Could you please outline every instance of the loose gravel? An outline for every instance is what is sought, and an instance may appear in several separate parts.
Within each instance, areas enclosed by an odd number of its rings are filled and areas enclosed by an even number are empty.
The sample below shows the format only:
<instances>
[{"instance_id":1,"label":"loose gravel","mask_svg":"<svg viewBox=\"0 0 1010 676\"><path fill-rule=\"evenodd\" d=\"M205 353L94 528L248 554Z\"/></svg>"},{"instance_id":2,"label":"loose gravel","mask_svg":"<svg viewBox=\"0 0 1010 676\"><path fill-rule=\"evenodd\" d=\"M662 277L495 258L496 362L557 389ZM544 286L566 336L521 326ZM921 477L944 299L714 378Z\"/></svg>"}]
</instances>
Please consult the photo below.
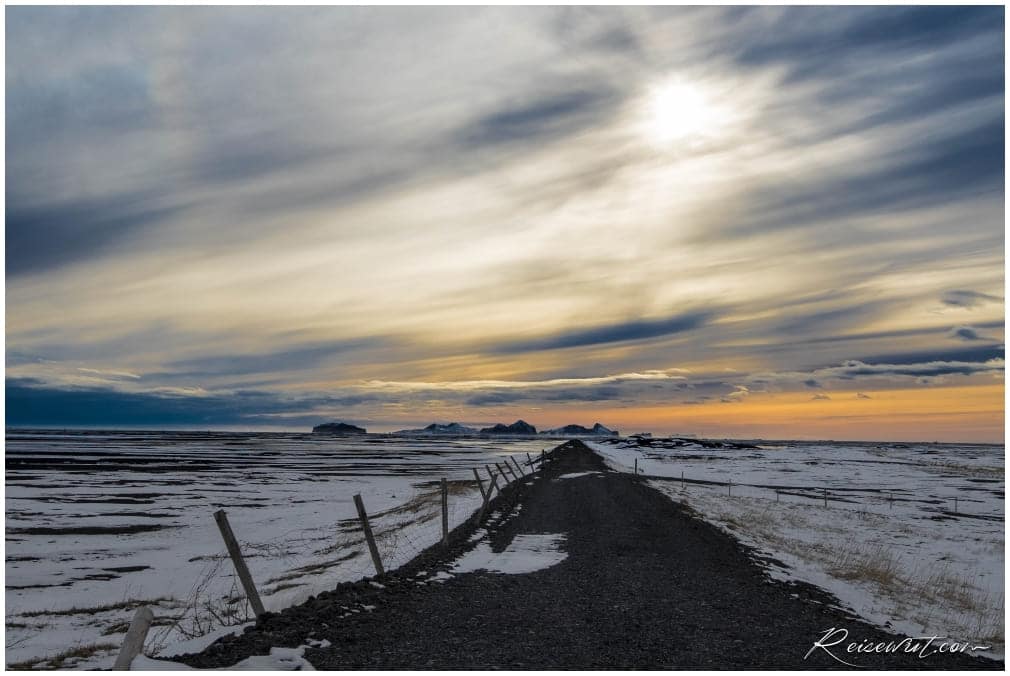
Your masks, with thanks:
<instances>
[{"instance_id":1,"label":"loose gravel","mask_svg":"<svg viewBox=\"0 0 1010 676\"><path fill-rule=\"evenodd\" d=\"M746 547L630 475L608 471L600 458L580 442L567 442L552 453L553 460L535 477L515 483L492 501L492 512L503 516L487 525L491 550L502 552L517 534L564 534L567 557L556 565L525 574L499 574L484 571L450 574L453 561L473 547L474 518L453 532L449 547L435 546L404 567L377 579L381 587L368 580L343 585L284 612L265 615L243 635L222 638L201 653L172 659L195 667L220 668L276 647L293 647L327 639L328 647L307 649L304 656L318 669L397 669L506 668L510 669L687 668L847 668L823 650L808 651L831 627L847 629L849 642L901 640L838 609L833 598L813 586L773 581ZM1000 669L1004 664L964 654L846 654L844 642L830 651L853 665L879 668ZM591 473L558 481L563 474Z\"/></svg>"}]
</instances>

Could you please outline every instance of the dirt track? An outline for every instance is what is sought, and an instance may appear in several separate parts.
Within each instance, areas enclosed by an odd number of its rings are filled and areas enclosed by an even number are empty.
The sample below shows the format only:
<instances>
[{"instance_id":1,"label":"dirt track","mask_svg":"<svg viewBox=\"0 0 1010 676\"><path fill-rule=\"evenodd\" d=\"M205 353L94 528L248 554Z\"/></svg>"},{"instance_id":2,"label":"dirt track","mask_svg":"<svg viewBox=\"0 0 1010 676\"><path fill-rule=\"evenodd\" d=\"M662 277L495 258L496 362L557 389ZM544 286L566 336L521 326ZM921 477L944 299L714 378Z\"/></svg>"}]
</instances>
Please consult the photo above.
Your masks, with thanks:
<instances>
[{"instance_id":1,"label":"dirt track","mask_svg":"<svg viewBox=\"0 0 1010 676\"><path fill-rule=\"evenodd\" d=\"M247 634L220 640L201 654L177 659L193 666L221 667L253 654L265 654L271 646L298 646L310 639L330 641L330 647L309 649L304 655L317 669L388 668L802 668L844 667L823 649L803 657L830 628L845 628L849 638L829 650L851 664L881 668L1002 668L1002 664L963 655L869 654L855 655L844 651L848 642L899 640L831 607L832 599L813 587L772 582L740 544L628 474L606 473L556 480L562 474L606 470L600 458L579 442L570 442L557 449L540 477L506 490L492 505L505 515L519 502L523 509L490 532L491 548L500 552L519 533L565 533L567 559L552 567L517 576L483 572L458 574L442 583L417 584L417 572L447 570L452 560L474 544L467 542L473 523L456 530L450 549L434 548L406 566L381 578L382 589L365 582L345 585L280 614L267 615ZM364 604L375 609L346 616L347 609Z\"/></svg>"}]
</instances>

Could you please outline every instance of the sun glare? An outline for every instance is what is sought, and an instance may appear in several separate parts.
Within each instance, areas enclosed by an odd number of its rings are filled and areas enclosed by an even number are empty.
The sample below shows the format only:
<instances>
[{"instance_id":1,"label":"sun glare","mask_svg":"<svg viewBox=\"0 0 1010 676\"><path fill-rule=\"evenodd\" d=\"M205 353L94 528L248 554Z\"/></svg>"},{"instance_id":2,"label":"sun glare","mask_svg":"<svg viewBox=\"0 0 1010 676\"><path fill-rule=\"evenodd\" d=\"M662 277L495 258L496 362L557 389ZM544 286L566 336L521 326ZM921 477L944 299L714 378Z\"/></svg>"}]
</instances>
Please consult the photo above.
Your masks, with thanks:
<instances>
[{"instance_id":1,"label":"sun glare","mask_svg":"<svg viewBox=\"0 0 1010 676\"><path fill-rule=\"evenodd\" d=\"M646 132L650 139L660 144L667 144L699 139L718 133L723 117L719 109L700 86L680 81L674 81L655 86L648 94L645 115Z\"/></svg>"}]
</instances>

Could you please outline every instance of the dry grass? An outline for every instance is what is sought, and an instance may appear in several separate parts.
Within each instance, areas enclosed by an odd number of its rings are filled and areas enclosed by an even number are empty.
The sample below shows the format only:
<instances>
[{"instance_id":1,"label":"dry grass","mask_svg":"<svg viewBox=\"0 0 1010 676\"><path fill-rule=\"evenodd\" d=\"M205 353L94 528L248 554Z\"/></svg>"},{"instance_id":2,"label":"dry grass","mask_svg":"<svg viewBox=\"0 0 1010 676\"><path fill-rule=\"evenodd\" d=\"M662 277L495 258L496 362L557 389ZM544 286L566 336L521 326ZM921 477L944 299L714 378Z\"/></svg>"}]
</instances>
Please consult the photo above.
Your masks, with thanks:
<instances>
[{"instance_id":1,"label":"dry grass","mask_svg":"<svg viewBox=\"0 0 1010 676\"><path fill-rule=\"evenodd\" d=\"M91 607L72 607L67 609L49 610L29 611L18 614L21 617L34 617L80 615L92 615L105 612L124 610L132 610L144 605L155 605L170 600L163 597L149 600L132 599L108 604L101 604Z\"/></svg>"},{"instance_id":2,"label":"dry grass","mask_svg":"<svg viewBox=\"0 0 1010 676\"><path fill-rule=\"evenodd\" d=\"M11 670L33 670L37 669L50 670L56 670L71 667L67 663L91 657L100 652L117 650L118 646L111 643L74 646L53 656L7 664L6 669Z\"/></svg>"},{"instance_id":3,"label":"dry grass","mask_svg":"<svg viewBox=\"0 0 1010 676\"><path fill-rule=\"evenodd\" d=\"M837 557L834 562L829 563L828 572L838 579L870 582L879 586L888 588L896 586L900 580L899 575L902 569L900 559L894 556L889 550L882 546L878 546L867 549L842 547L833 548Z\"/></svg>"},{"instance_id":4,"label":"dry grass","mask_svg":"<svg viewBox=\"0 0 1010 676\"><path fill-rule=\"evenodd\" d=\"M736 498L733 502L708 500L705 495L677 495L677 499L690 499L694 504L691 511L709 514L708 518L733 533L745 537L771 554L786 553L811 564L834 578L859 586L868 586L879 607L892 616L926 627L940 627L952 636L970 637L974 643L991 645L1000 651L1004 643L1004 595L988 592L976 577L957 569L948 561L920 560L909 561L896 554L888 543L865 542L859 532L867 525L882 531L909 534L916 532L910 526L873 513L851 513L852 519L828 522L809 516L802 510L780 508L773 502L758 498ZM1002 551L1002 544L987 544L980 549Z\"/></svg>"}]
</instances>

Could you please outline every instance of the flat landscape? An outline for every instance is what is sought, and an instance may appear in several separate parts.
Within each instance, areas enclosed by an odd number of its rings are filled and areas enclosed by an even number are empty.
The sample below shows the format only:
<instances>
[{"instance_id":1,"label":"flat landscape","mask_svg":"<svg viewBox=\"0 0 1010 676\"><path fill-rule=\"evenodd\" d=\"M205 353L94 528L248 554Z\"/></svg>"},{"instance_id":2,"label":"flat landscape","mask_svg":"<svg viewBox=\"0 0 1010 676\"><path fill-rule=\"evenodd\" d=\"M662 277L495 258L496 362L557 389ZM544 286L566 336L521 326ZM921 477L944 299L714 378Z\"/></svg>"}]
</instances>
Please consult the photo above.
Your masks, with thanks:
<instances>
[{"instance_id":1,"label":"flat landscape","mask_svg":"<svg viewBox=\"0 0 1010 676\"><path fill-rule=\"evenodd\" d=\"M268 610L280 610L341 582L372 574L352 499L358 493L370 513L384 559L392 566L405 562L440 538L439 479L451 480L450 522L455 527L481 504L472 471L511 454L538 453L552 442L537 440L416 440L375 437L344 439L303 434L8 432L6 455L6 664L92 668L111 665L136 606L150 605L157 616L148 647L162 650L194 638L200 646L224 624L240 624L253 617L237 585L212 513L224 508Z\"/></svg>"},{"instance_id":2,"label":"flat landscape","mask_svg":"<svg viewBox=\"0 0 1010 676\"><path fill-rule=\"evenodd\" d=\"M770 587L775 579L793 594L837 614L908 635L946 634L992 645L983 655L1002 657L1003 447L789 442L760 442L746 447L695 440L626 439L588 442L598 455L586 452L548 469L552 478L507 491L482 530L461 527L451 556L434 546L441 538L438 479L450 479L450 528L465 524L482 502L471 469L550 448L546 440L323 438L308 435L159 433L8 433L7 469L7 666L93 668L111 665L136 606L150 605L157 616L145 649L158 660L201 650L218 637L251 627L253 616L237 584L211 514L225 508L269 611L279 611L312 598L309 608L342 616L334 636L285 629L285 641L257 638L247 655L237 648L193 660L238 660L276 648L299 648L386 626L373 615L387 605L386 592L360 580L374 575L351 499L358 492L369 510L387 571L407 563L387 589L411 577L409 604L451 579L487 596L481 603L465 600L488 623L494 618L481 604L502 607L529 593L557 603L572 594L588 625L591 610L600 612L601 626L619 621L601 610L612 591L654 597L646 588L683 586L684 575L711 574L711 555ZM611 658L573 643L568 666L673 665L768 664L756 648L723 664L716 653L613 649ZM386 652L389 665L527 665L509 651L479 652L480 640L452 659L423 653L430 640L419 640L414 652ZM626 540L588 542L617 509L629 511L621 519L639 520L649 504L670 511L632 546ZM621 602L622 624L653 627L669 636L674 621L718 634L717 626L666 614L650 601L647 608ZM644 566L647 571L619 584L585 567L603 557L613 566ZM317 666L345 661L376 666L375 657L346 651L306 653ZM635 482L631 497L593 493L623 476ZM724 547L685 562L680 552L708 548L713 541ZM709 601L723 608L752 603L737 598ZM563 583L566 567L581 561L580 574ZM330 602L325 595L342 583L349 585ZM705 532L703 541L668 540ZM565 498L570 486L581 487L578 498ZM361 636L362 646L380 639Z\"/></svg>"},{"instance_id":3,"label":"flat landscape","mask_svg":"<svg viewBox=\"0 0 1010 676\"><path fill-rule=\"evenodd\" d=\"M810 648L832 628L844 628L852 641L889 643L902 640L837 609L829 596L809 586L772 580L732 536L699 520L634 475L610 471L600 457L576 440L558 448L542 473L511 485L496 502L486 528L459 533L450 547L438 547L400 571L374 581L346 585L281 614L262 618L253 631L220 641L202 654L179 657L177 664L218 668L270 652L293 651L316 668L592 668L841 667L834 654L851 664L884 668L999 668L1003 665L960 654L859 654ZM367 613L348 613L352 607L368 607Z\"/></svg>"}]
</instances>

